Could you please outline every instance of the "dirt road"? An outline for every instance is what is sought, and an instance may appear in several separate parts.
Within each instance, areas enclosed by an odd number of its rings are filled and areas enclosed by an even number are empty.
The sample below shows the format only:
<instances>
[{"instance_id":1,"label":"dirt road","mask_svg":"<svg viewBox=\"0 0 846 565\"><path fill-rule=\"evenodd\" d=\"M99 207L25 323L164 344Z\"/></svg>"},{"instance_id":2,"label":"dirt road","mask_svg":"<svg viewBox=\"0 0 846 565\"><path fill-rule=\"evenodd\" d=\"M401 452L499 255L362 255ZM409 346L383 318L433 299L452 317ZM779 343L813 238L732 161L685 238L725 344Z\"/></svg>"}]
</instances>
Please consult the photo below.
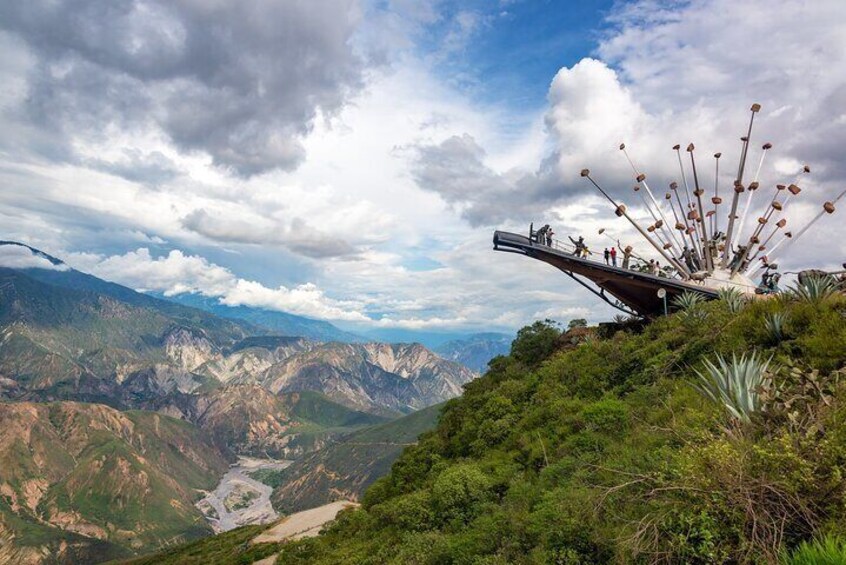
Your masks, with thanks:
<instances>
[{"instance_id":1,"label":"dirt road","mask_svg":"<svg viewBox=\"0 0 846 565\"><path fill-rule=\"evenodd\" d=\"M351 507L355 507L359 504L349 501L338 501L326 505L290 515L274 526L253 539L253 543L268 543L295 540L318 535L323 525L333 520L341 510Z\"/></svg>"}]
</instances>

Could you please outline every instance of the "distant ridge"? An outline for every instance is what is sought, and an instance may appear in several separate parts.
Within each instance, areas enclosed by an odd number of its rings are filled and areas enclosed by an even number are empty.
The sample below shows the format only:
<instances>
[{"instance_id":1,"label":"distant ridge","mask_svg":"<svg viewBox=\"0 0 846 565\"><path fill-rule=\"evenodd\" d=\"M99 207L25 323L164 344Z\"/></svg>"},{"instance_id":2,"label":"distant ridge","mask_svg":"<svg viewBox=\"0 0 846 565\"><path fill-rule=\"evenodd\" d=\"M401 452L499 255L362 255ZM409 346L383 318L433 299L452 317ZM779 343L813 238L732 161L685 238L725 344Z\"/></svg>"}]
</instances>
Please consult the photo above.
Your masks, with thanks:
<instances>
[{"instance_id":1,"label":"distant ridge","mask_svg":"<svg viewBox=\"0 0 846 565\"><path fill-rule=\"evenodd\" d=\"M203 310L221 317L245 321L249 323L283 335L304 337L313 340L327 342L358 343L368 341L364 337L342 330L330 323L284 312L273 311L245 306L229 306L220 303L218 298L186 293L173 296L154 295L164 300Z\"/></svg>"}]
</instances>

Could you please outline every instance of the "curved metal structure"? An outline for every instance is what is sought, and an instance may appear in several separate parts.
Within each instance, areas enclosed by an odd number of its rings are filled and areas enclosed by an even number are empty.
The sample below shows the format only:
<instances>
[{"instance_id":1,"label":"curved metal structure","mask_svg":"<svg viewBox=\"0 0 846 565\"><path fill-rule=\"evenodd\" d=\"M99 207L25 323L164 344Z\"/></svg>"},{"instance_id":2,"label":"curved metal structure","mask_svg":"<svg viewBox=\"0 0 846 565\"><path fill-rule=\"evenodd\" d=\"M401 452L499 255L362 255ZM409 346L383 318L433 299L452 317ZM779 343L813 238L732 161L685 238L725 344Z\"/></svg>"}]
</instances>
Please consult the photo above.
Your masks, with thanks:
<instances>
[{"instance_id":1,"label":"curved metal structure","mask_svg":"<svg viewBox=\"0 0 846 565\"><path fill-rule=\"evenodd\" d=\"M666 289L668 301L686 291L697 292L710 299L717 298L717 290L695 284L607 265L588 259L577 257L564 251L532 241L524 235L501 231L496 231L493 238L494 250L521 254L548 263L572 277L612 306L628 313L651 317L662 314L664 310L664 301L656 295L659 289ZM583 279L591 281L599 290L592 289Z\"/></svg>"},{"instance_id":2,"label":"curved metal structure","mask_svg":"<svg viewBox=\"0 0 846 565\"><path fill-rule=\"evenodd\" d=\"M663 199L656 199L646 181L647 175L635 165L623 142L618 146L630 164L636 183L632 190L637 193L643 188L649 199L640 195L645 210L655 223L642 226L616 194L603 188L586 167L579 172L613 207L615 215L626 220L638 233L655 259L648 264L653 271L658 258L664 262L666 277L611 266L594 261L579 256L586 248L581 237L578 242L570 238L577 248L572 253L553 238L549 223L536 231L529 225L529 236L500 231L494 233L494 249L528 256L553 265L616 308L631 314L654 316L663 312L666 306L658 291L664 289L669 300L687 291L696 292L709 299L717 297L719 289L731 289L751 297L771 289L766 281L772 281L773 253L784 243L782 253L824 216L833 214L838 201L846 196L846 189L830 201L824 202L821 211L797 232L782 231L788 223L784 214L788 201L803 190L797 185L799 176L810 173L810 167L805 164L790 183L776 184L773 196L759 213L756 222L746 222L755 190L759 190L759 176L766 153L773 147L771 143L763 144L755 178L746 187L743 183L754 119L762 107L756 103L750 107L751 115L743 142L725 234L719 231L718 206L722 201L719 195L719 153L714 154L716 162L712 209L706 209L705 189L696 166L693 142L687 146L694 189L691 197L679 144L674 145L687 203L682 203L677 182L671 181ZM626 265L632 256L646 263L642 257L634 255L632 246L626 246ZM766 276L758 286L750 278L763 269ZM742 214L738 215L738 204L743 192L747 192ZM783 237L770 247L770 242L778 233ZM663 212L664 203L670 207L672 215ZM676 220L674 226L669 223L670 217ZM590 280L599 290L583 280Z\"/></svg>"}]
</instances>

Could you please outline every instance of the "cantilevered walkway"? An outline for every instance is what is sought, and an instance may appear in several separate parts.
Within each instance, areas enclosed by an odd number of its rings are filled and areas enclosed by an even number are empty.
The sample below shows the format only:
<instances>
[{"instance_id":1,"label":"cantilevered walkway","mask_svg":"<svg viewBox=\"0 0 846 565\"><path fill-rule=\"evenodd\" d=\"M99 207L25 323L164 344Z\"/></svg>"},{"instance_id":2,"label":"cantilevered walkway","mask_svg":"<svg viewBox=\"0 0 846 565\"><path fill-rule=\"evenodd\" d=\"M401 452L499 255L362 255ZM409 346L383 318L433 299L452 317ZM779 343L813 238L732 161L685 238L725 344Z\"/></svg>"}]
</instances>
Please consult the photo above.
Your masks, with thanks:
<instances>
[{"instance_id":1,"label":"cantilevered walkway","mask_svg":"<svg viewBox=\"0 0 846 565\"><path fill-rule=\"evenodd\" d=\"M534 241L524 235L496 230L493 239L494 249L503 252L518 253L547 263L559 269L612 306L630 314L652 317L662 314L664 310L664 300L658 296L658 290L665 289L668 303L675 297L687 291L697 292L708 298L717 298L716 290L688 282L608 265L603 262L575 256L574 252L557 242L550 246ZM592 282L596 289L588 281Z\"/></svg>"}]
</instances>

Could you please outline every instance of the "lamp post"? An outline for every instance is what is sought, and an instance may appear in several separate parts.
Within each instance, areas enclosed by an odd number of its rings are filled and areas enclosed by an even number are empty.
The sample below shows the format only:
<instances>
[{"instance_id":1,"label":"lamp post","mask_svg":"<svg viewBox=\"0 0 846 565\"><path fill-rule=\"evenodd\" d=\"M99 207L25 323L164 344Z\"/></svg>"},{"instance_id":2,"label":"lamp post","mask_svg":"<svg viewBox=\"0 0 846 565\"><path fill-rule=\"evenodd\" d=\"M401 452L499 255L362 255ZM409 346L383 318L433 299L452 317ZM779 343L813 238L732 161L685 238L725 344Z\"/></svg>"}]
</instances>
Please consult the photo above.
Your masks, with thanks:
<instances>
[{"instance_id":1,"label":"lamp post","mask_svg":"<svg viewBox=\"0 0 846 565\"><path fill-rule=\"evenodd\" d=\"M667 293L665 289L664 288L660 288L657 292L657 296L662 299L663 299L664 315L666 316L668 315L667 300Z\"/></svg>"}]
</instances>

